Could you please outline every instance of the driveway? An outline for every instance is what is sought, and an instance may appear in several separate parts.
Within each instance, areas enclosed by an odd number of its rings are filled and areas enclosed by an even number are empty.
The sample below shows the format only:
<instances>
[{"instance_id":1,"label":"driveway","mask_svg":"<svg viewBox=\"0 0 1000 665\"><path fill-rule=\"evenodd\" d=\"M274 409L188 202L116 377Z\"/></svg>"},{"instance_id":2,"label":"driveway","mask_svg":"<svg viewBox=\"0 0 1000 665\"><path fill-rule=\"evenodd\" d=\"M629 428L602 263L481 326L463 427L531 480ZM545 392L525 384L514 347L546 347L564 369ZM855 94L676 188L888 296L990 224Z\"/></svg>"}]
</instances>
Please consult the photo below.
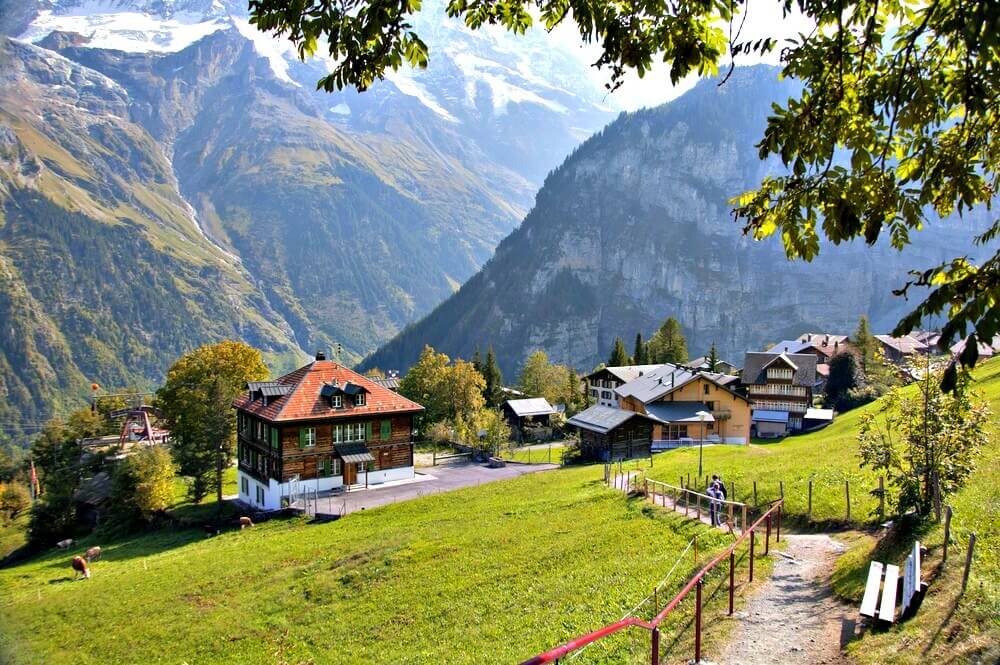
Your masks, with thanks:
<instances>
[{"instance_id":1,"label":"driveway","mask_svg":"<svg viewBox=\"0 0 1000 665\"><path fill-rule=\"evenodd\" d=\"M310 506L309 513L345 514L392 503L409 500L423 496L491 482L513 478L527 474L560 468L558 464L510 464L500 468L490 468L484 464L464 463L454 463L435 467L419 467L414 480L388 484L383 486L349 492L333 496L319 496L317 511Z\"/></svg>"}]
</instances>

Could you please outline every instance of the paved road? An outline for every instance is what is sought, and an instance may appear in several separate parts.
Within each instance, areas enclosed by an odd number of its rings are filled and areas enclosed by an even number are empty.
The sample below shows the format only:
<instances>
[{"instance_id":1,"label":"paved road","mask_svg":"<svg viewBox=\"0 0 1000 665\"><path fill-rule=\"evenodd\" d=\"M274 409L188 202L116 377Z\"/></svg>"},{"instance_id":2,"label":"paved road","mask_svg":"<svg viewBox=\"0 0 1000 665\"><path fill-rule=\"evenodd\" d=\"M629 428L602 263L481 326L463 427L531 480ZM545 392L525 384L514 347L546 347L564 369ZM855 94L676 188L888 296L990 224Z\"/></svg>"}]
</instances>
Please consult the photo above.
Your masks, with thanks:
<instances>
[{"instance_id":1,"label":"paved road","mask_svg":"<svg viewBox=\"0 0 1000 665\"><path fill-rule=\"evenodd\" d=\"M559 468L557 464L510 464L501 468L489 468L484 464L455 463L434 467L420 467L416 475L427 478L417 482L357 491L327 497L319 496L318 512L332 514L349 513L382 505L413 499L418 497L515 477L527 474Z\"/></svg>"}]
</instances>

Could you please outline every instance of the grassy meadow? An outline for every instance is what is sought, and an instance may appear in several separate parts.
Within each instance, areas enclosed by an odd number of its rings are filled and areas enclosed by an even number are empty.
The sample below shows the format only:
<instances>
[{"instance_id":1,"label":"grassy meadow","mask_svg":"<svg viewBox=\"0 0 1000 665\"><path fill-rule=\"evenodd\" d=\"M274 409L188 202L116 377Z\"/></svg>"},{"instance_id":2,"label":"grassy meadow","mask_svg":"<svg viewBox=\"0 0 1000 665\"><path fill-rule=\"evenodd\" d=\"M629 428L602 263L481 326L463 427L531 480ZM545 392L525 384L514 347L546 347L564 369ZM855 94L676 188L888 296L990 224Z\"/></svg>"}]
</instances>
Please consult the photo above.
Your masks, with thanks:
<instances>
[{"instance_id":1,"label":"grassy meadow","mask_svg":"<svg viewBox=\"0 0 1000 665\"><path fill-rule=\"evenodd\" d=\"M88 582L72 582L67 552L51 552L0 572L0 663L362 663L512 663L621 617L660 582L697 532L701 563L731 540L729 536L604 487L600 465L559 469L355 513L333 523L311 524L302 519L276 520L207 540L198 529L157 531L113 542L81 541L78 548L100 543L106 551ZM858 468L855 434L861 409L818 432L765 445L705 447L704 470L735 482L737 498L752 502L752 481L757 480L760 503L776 498L783 480L788 511L803 528L834 528L851 548L834 570L835 591L856 603L870 558L900 563L915 536L930 547L924 570L931 589L918 617L888 632L867 634L848 648L858 662L964 662L1000 643L1000 532L1000 443L994 435L969 485L954 498L953 543L947 567L941 568L941 527L878 529L874 513L878 502L865 491L877 486L877 478ZM575 663L648 663L648 635L636 630L593 645ZM697 476L697 448L664 453L635 466L653 478L676 483L682 475ZM712 654L732 624L719 616L726 602L722 570L708 579L705 653ZM686 662L691 656L690 602L664 628L666 662ZM978 385L1000 415L1000 360L977 369ZM972 530L980 537L968 592L958 595L965 544ZM696 563L689 552L659 597L661 604L694 570ZM185 504L179 484L175 513L212 508ZM851 481L851 522L846 521L843 480ZM806 482L814 480L813 510L807 517Z\"/></svg>"},{"instance_id":2,"label":"grassy meadow","mask_svg":"<svg viewBox=\"0 0 1000 665\"><path fill-rule=\"evenodd\" d=\"M608 489L600 481L600 467L578 467L531 475L357 513L330 524L309 524L303 519L276 520L207 540L196 530L155 532L103 545L105 553L88 582L72 582L67 553L53 552L0 572L0 661L16 663L234 662L251 663L293 662L502 663L515 661L618 618L644 597L667 572L695 533L700 533L701 560L724 545L728 536ZM593 648L586 656L600 661L643 662L649 638L638 631ZM685 560L674 577L678 586L695 566ZM81 541L81 549L97 541Z\"/></svg>"}]
</instances>

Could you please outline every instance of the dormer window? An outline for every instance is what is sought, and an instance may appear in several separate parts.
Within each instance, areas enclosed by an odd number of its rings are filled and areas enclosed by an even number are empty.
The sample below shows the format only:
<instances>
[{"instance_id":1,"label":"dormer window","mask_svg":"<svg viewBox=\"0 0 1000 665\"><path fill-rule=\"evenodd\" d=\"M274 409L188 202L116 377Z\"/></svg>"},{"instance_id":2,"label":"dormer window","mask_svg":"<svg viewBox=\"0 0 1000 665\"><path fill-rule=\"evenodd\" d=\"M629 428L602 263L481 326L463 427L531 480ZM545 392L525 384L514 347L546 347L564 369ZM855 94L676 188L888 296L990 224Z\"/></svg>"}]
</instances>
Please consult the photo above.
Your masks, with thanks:
<instances>
[{"instance_id":1,"label":"dormer window","mask_svg":"<svg viewBox=\"0 0 1000 665\"><path fill-rule=\"evenodd\" d=\"M343 405L343 397L340 393L335 395L332 395L330 399L332 408L341 408Z\"/></svg>"},{"instance_id":2,"label":"dormer window","mask_svg":"<svg viewBox=\"0 0 1000 665\"><path fill-rule=\"evenodd\" d=\"M354 396L354 402L355 406L364 406L366 402L366 393L360 392Z\"/></svg>"}]
</instances>

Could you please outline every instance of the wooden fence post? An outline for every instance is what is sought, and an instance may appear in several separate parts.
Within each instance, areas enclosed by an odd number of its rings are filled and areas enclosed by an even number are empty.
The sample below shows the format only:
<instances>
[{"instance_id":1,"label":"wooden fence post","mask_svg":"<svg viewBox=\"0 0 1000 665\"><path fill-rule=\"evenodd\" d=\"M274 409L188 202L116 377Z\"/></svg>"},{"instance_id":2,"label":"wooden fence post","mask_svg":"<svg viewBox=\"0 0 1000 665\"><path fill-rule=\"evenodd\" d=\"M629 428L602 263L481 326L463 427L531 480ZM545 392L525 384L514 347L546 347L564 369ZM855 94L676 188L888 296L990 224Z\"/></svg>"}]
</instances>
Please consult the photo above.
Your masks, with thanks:
<instances>
[{"instance_id":1,"label":"wooden fence post","mask_svg":"<svg viewBox=\"0 0 1000 665\"><path fill-rule=\"evenodd\" d=\"M779 486L780 498L782 499L784 498L783 481L779 481Z\"/></svg>"},{"instance_id":2,"label":"wooden fence post","mask_svg":"<svg viewBox=\"0 0 1000 665\"><path fill-rule=\"evenodd\" d=\"M845 480L845 485L846 507L846 517L847 521L850 521L850 512L851 508L850 503L850 499L849 480Z\"/></svg>"},{"instance_id":3,"label":"wooden fence post","mask_svg":"<svg viewBox=\"0 0 1000 665\"><path fill-rule=\"evenodd\" d=\"M690 489L690 472L688 472L687 475L687 479L686 488Z\"/></svg>"},{"instance_id":4,"label":"wooden fence post","mask_svg":"<svg viewBox=\"0 0 1000 665\"><path fill-rule=\"evenodd\" d=\"M974 532L970 534L970 535L962 583L962 592L964 595L967 585L973 558L976 539L976 533Z\"/></svg>"},{"instance_id":5,"label":"wooden fence post","mask_svg":"<svg viewBox=\"0 0 1000 665\"><path fill-rule=\"evenodd\" d=\"M884 477L880 476L879 479L879 511L880 521L884 520Z\"/></svg>"},{"instance_id":6,"label":"wooden fence post","mask_svg":"<svg viewBox=\"0 0 1000 665\"><path fill-rule=\"evenodd\" d=\"M946 564L948 555L950 542L950 525L952 514L952 509L950 505L945 508L945 519L944 536L942 565Z\"/></svg>"},{"instance_id":7,"label":"wooden fence post","mask_svg":"<svg viewBox=\"0 0 1000 665\"><path fill-rule=\"evenodd\" d=\"M813 485L813 480L809 478L808 485L808 502L807 515L811 516L812 507Z\"/></svg>"},{"instance_id":8,"label":"wooden fence post","mask_svg":"<svg viewBox=\"0 0 1000 665\"><path fill-rule=\"evenodd\" d=\"M755 479L753 482L753 497L754 505L755 507L759 506L757 488L757 482Z\"/></svg>"},{"instance_id":9,"label":"wooden fence post","mask_svg":"<svg viewBox=\"0 0 1000 665\"><path fill-rule=\"evenodd\" d=\"M736 501L736 493L735 482L731 480L730 487L730 493L731 499L732 501Z\"/></svg>"}]
</instances>

